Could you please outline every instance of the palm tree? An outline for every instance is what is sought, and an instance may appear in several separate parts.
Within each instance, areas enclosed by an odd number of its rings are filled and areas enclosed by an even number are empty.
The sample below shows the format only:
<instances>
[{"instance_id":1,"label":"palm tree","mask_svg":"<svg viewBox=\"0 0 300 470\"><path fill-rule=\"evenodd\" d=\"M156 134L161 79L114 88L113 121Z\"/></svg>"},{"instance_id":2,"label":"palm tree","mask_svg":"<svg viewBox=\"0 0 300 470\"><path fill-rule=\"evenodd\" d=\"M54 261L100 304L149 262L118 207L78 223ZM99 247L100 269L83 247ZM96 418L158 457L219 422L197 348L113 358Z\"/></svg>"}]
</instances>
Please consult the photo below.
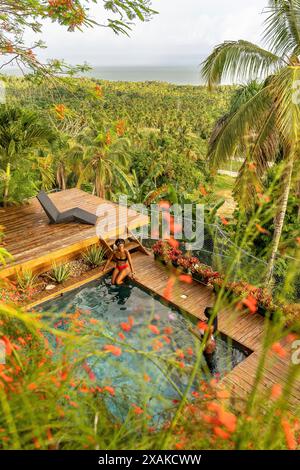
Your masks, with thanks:
<instances>
[{"instance_id":1,"label":"palm tree","mask_svg":"<svg viewBox=\"0 0 300 470\"><path fill-rule=\"evenodd\" d=\"M93 192L99 197L104 198L107 194L110 198L118 185L123 183L127 176L126 171L129 159L129 148L130 144L127 138L118 138L111 136L109 132L102 132L98 133L92 131L81 138L78 139L82 147L82 159L84 167L78 181L77 186L80 187L84 181L92 181L93 185Z\"/></svg>"},{"instance_id":2,"label":"palm tree","mask_svg":"<svg viewBox=\"0 0 300 470\"><path fill-rule=\"evenodd\" d=\"M54 138L54 135L48 123L42 119L37 113L31 110L12 107L3 107L0 112L0 172L2 181L4 181L4 187L2 191L2 196L3 204L6 205L9 199L10 184L13 180L15 172L27 171L29 167L32 168L36 162L35 158L37 154L37 151L47 147Z\"/></svg>"},{"instance_id":3,"label":"palm tree","mask_svg":"<svg viewBox=\"0 0 300 470\"><path fill-rule=\"evenodd\" d=\"M261 87L247 99L232 113L226 118L214 137L209 153L209 158L212 166L217 167L223 162L232 158L237 148L246 147L250 149L251 160L257 169L257 177L260 178L265 172L269 160L275 159L279 149L285 164L281 176L281 197L277 202L277 211L274 222L275 227L266 279L271 284L277 252L279 247L285 217L295 161L299 159L299 138L300 112L298 91L300 83L300 0L269 0L263 38L268 50L247 41L228 41L216 47L212 53L203 63L202 72L204 78L210 89L227 79L235 82L257 79L261 82Z\"/></svg>"}]
</instances>

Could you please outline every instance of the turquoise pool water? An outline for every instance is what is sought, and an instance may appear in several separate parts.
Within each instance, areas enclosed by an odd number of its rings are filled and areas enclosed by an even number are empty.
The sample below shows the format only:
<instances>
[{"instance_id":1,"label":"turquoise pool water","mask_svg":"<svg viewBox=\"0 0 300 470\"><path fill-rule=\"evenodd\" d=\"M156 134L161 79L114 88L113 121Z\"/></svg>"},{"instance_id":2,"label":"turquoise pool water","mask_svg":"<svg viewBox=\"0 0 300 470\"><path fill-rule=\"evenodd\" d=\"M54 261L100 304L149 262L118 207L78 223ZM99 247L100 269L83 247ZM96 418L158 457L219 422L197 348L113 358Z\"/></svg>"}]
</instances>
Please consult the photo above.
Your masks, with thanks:
<instances>
[{"instance_id":1,"label":"turquoise pool water","mask_svg":"<svg viewBox=\"0 0 300 470\"><path fill-rule=\"evenodd\" d=\"M40 311L71 314L78 310L90 313L89 317L99 320L104 326L105 333L120 341L118 333L124 333L127 346L122 347L122 355L118 357L108 355L100 359L91 357L86 361L94 372L99 386L112 385L116 390L116 398L111 400L111 410L119 415L125 415L132 403L147 407L152 417L173 406L174 400L178 400L188 382L189 374L195 361L195 353L199 347L199 340L189 330L193 325L190 318L187 318L174 308L169 306L131 282L118 287L111 285L110 278L106 278L90 283L55 300L42 304ZM214 368L211 374L222 376L247 357L246 353L217 335L217 348ZM119 324L128 321L129 316L133 318L134 324L130 332L124 332ZM207 377L207 370L200 368L196 381L199 383L201 379ZM150 323L158 328L160 335L155 335L149 329ZM109 341L99 338L99 350ZM154 346L159 340L163 349L156 351ZM181 363L181 367L174 366L174 362Z\"/></svg>"}]
</instances>

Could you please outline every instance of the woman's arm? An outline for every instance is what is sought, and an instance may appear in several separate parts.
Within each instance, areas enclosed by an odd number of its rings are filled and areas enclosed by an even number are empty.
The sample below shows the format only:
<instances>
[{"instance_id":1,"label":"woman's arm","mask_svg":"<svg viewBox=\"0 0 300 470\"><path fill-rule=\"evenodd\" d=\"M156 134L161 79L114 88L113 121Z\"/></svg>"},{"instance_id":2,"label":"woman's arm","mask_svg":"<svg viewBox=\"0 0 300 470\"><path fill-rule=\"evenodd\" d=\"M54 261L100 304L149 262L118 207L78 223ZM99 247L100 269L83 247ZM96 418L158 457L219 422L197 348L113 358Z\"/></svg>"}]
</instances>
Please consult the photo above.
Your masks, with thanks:
<instances>
[{"instance_id":1,"label":"woman's arm","mask_svg":"<svg viewBox=\"0 0 300 470\"><path fill-rule=\"evenodd\" d=\"M107 261L103 269L103 271L105 271L109 265L112 260L114 256L114 253L112 253L107 260Z\"/></svg>"},{"instance_id":2,"label":"woman's arm","mask_svg":"<svg viewBox=\"0 0 300 470\"><path fill-rule=\"evenodd\" d=\"M131 256L129 252L129 251L126 250L127 257L128 261L132 274L134 274L134 270Z\"/></svg>"}]
</instances>

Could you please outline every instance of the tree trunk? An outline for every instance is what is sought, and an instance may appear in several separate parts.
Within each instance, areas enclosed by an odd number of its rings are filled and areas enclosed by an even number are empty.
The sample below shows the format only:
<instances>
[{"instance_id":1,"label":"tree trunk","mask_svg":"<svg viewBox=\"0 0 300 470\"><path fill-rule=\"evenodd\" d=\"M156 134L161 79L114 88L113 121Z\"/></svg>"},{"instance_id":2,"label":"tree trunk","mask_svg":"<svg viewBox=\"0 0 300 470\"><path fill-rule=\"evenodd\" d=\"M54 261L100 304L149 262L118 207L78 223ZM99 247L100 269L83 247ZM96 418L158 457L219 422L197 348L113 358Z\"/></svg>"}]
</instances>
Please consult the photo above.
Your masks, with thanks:
<instances>
[{"instance_id":1,"label":"tree trunk","mask_svg":"<svg viewBox=\"0 0 300 470\"><path fill-rule=\"evenodd\" d=\"M3 202L3 206L6 207L7 205L8 198L9 194L9 187L11 176L11 170L10 163L7 164L5 179L4 185Z\"/></svg>"},{"instance_id":2,"label":"tree trunk","mask_svg":"<svg viewBox=\"0 0 300 470\"><path fill-rule=\"evenodd\" d=\"M282 176L282 190L283 190L281 198L280 198L276 216L274 222L275 228L272 243L272 250L269 262L268 264L266 280L268 286L271 286L272 283L276 257L278 250L283 228L288 202L291 184L293 170L294 154L288 160Z\"/></svg>"},{"instance_id":3,"label":"tree trunk","mask_svg":"<svg viewBox=\"0 0 300 470\"><path fill-rule=\"evenodd\" d=\"M66 189L65 172L64 166L63 164L59 164L57 171L57 182L60 190L64 190Z\"/></svg>"}]
</instances>

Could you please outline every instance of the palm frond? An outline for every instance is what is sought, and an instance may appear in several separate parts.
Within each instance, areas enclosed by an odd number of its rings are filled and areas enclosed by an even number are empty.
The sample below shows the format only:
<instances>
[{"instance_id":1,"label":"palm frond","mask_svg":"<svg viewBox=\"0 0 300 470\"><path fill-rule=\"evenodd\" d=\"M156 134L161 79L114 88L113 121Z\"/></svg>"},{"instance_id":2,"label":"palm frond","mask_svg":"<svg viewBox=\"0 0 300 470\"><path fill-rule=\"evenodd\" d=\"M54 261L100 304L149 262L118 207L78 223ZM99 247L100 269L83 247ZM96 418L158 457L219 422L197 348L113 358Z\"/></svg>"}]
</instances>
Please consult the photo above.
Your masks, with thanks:
<instances>
[{"instance_id":1,"label":"palm frond","mask_svg":"<svg viewBox=\"0 0 300 470\"><path fill-rule=\"evenodd\" d=\"M256 134L256 130L262 127L265 122L268 110L272 107L272 101L269 92L267 85L237 109L235 113L228 115L223 118L223 122L219 122L219 126L213 135L209 148L209 160L212 167L219 167L220 163L228 161L235 153L237 148L242 146L254 140Z\"/></svg>"},{"instance_id":2,"label":"palm frond","mask_svg":"<svg viewBox=\"0 0 300 470\"><path fill-rule=\"evenodd\" d=\"M221 83L222 80L229 80L233 82L240 82L263 78L273 71L278 69L282 64L281 58L274 54L254 44L247 41L239 40L241 41L227 41L217 46L212 53L202 64L202 77L210 88Z\"/></svg>"},{"instance_id":3,"label":"palm frond","mask_svg":"<svg viewBox=\"0 0 300 470\"><path fill-rule=\"evenodd\" d=\"M281 135L284 144L288 147L294 146L298 141L300 133L300 92L300 67L289 66L284 68L271 78L268 88L273 102L276 115L276 125Z\"/></svg>"},{"instance_id":4,"label":"palm frond","mask_svg":"<svg viewBox=\"0 0 300 470\"><path fill-rule=\"evenodd\" d=\"M265 42L274 54L291 57L293 55L299 56L300 50L300 0L269 0L269 5L265 11L269 14L265 22L265 29L263 38Z\"/></svg>"}]
</instances>

